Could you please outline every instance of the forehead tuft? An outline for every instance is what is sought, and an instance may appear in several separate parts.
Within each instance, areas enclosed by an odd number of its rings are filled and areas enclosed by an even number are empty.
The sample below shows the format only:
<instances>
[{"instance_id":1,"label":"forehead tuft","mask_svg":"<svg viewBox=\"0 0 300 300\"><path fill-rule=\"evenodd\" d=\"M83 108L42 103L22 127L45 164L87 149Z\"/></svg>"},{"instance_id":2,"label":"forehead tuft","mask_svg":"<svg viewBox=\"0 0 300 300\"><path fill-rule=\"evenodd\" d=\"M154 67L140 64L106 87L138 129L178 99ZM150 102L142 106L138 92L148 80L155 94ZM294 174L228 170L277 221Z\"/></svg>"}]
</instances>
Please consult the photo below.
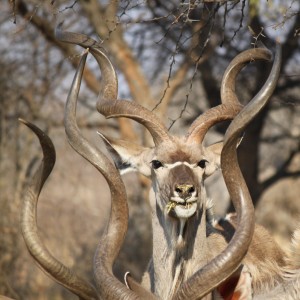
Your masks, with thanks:
<instances>
[{"instance_id":1,"label":"forehead tuft","mask_svg":"<svg viewBox=\"0 0 300 300\"><path fill-rule=\"evenodd\" d=\"M201 145L192 145L182 142L178 142L171 145L164 145L168 147L163 147L159 149L157 149L157 158L165 163L172 164L172 163L181 162L195 163L198 159L203 153L203 149Z\"/></svg>"},{"instance_id":2,"label":"forehead tuft","mask_svg":"<svg viewBox=\"0 0 300 300\"><path fill-rule=\"evenodd\" d=\"M175 151L171 151L169 154L168 160L167 163L174 163L179 161L184 162L191 162L191 155L187 151L183 151L180 149L176 149Z\"/></svg>"}]
</instances>

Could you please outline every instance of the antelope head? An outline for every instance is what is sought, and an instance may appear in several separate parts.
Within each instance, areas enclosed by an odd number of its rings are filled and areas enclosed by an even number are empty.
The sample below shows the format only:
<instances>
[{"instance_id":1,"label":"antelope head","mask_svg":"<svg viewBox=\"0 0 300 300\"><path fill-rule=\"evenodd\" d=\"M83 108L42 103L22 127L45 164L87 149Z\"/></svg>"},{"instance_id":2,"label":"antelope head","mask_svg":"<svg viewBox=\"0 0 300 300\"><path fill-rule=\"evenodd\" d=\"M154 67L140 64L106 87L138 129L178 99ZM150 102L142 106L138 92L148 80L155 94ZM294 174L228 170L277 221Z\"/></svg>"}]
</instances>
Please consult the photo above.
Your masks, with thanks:
<instances>
[{"instance_id":1,"label":"antelope head","mask_svg":"<svg viewBox=\"0 0 300 300\"><path fill-rule=\"evenodd\" d=\"M136 171L150 178L152 183L152 188L150 192L150 202L152 209L152 213L158 216L164 228L168 233L169 242L174 247L182 248L190 236L186 227L187 222L195 229L194 220L201 221L200 215L206 212L210 205L207 200L204 180L220 168L220 158L223 146L223 141L206 147L203 143L204 137L210 128L220 122L233 119L239 113L243 107L240 103L235 92L235 83L237 75L244 66L251 61L258 60L271 60L271 53L266 49L258 48L245 51L237 56L226 69L221 86L221 98L222 104L207 111L201 115L193 122L185 136L179 137L170 134L161 121L156 115L135 103L124 100L111 101L111 98L105 99L103 91L97 106L99 112L107 117L129 117L144 125L152 135L155 146L150 148L143 147L134 143L110 138L99 133L114 160L116 166L122 174L132 171ZM110 67L110 73L114 74L112 67L107 63L102 62L102 70L107 71ZM265 89L266 93L270 96L270 92ZM113 87L107 83L106 87ZM115 85L114 90L118 90Z\"/></svg>"},{"instance_id":2,"label":"antelope head","mask_svg":"<svg viewBox=\"0 0 300 300\"><path fill-rule=\"evenodd\" d=\"M133 119L146 127L153 137L154 147L150 148L143 147L129 142L112 139L100 134L112 156L117 168L123 173L134 170L150 178L152 182L152 187L150 191L150 202L152 213L153 243L154 245L152 262L155 276L151 283L152 291L164 299L174 298L183 299L193 299L205 294L214 285L212 281L216 280L215 286L223 279L229 276L236 267L231 269L233 260L241 261L251 241L254 223L252 202L245 183L239 170L236 155L236 148L245 127L265 104L270 97L276 85L280 67L279 54L277 53L273 68L266 83L246 108L241 105L235 92L235 84L236 78L241 69L248 63L255 60L270 60L272 56L268 49L257 48L245 51L234 58L226 70L221 85L221 98L222 104L207 111L201 115L193 122L185 136L179 137L171 135L155 114L136 104L125 100L114 100L103 97L104 91L97 105L98 111L107 117L125 117ZM207 199L204 180L221 167L233 202L240 217L240 225L234 238L226 250L214 259L213 251L208 254L210 246L206 246L207 230L207 213L211 205ZM210 128L219 122L235 119L225 135L225 141L208 146L203 145L204 137ZM196 255L202 256L203 260L194 265L192 270L188 270L181 281L177 283L179 276L173 274L168 287L171 291L165 292L170 271L176 274L184 273L183 268L189 258ZM104 63L99 67L108 69L109 63ZM172 260L168 267L167 258L173 254ZM205 249L205 253L199 254L197 249ZM181 265L177 262L182 256L184 261ZM198 285L201 277L203 281L203 286ZM186 281L179 290L177 286ZM156 271L163 263L164 267ZM236 250L229 250L232 246ZM174 271L176 263L178 268ZM245 210L239 212L241 208Z\"/></svg>"},{"instance_id":3,"label":"antelope head","mask_svg":"<svg viewBox=\"0 0 300 300\"><path fill-rule=\"evenodd\" d=\"M37 234L36 221L36 208L38 196L47 177L50 173L55 160L52 143L43 133L31 124L27 124L38 136L43 146L45 161L41 166L25 198L22 217L22 228L24 237L29 250L40 266L51 276L82 299L157 299L154 295L131 279L132 292L116 279L112 272L112 265L121 247L127 229L128 215L125 188L119 174L104 154L83 137L76 123L76 104L88 51L96 58L102 73L102 83L97 108L100 113L108 118L126 117L139 122L149 131L153 139L154 147L146 148L123 141L114 140L100 134L113 156L116 166L123 172L134 169L153 179L150 198L153 218L153 227L161 227L171 237L169 246L182 249L189 245L187 237L195 238L194 233L198 227L205 231L205 215L207 204L204 180L221 166L226 183L237 214L237 230L225 250L202 266L182 283L172 295L172 299L197 299L203 297L234 272L239 266L249 246L254 228L254 216L252 203L246 185L240 172L236 155L236 149L239 138L245 127L264 106L275 88L280 68L280 48L278 47L270 76L260 91L244 109L235 94L235 80L238 73L249 61L259 59L268 60L272 57L268 50L259 48L246 51L237 56L228 67L223 78L221 90L222 104L209 110L198 117L193 123L184 137L171 136L163 123L150 111L131 101L117 99L118 87L116 73L109 59L99 44L85 35L63 32L60 25L56 31L56 37L60 40L79 45L88 49L82 57L68 96L65 115L65 127L68 139L73 148L93 165L106 178L111 190L111 214L106 233L100 242L95 253L94 268L96 287L84 281L52 256L41 242ZM226 133L224 142L206 147L202 144L208 129L219 122L234 119ZM206 232L201 237L205 242Z\"/></svg>"},{"instance_id":4,"label":"antelope head","mask_svg":"<svg viewBox=\"0 0 300 300\"><path fill-rule=\"evenodd\" d=\"M104 136L100 134L112 156L118 169L123 173L133 170L137 171L146 176L151 178L152 186L150 200L152 211L159 215L160 221L164 223L166 228L169 232L170 242L176 247L182 247L185 242L184 234L186 222L190 219L197 217L200 211L205 210L206 204L206 194L204 186L204 180L220 167L220 155L223 143L219 143L206 147L187 137L179 138L171 136L164 130L164 135L154 148L147 148L124 141L118 141Z\"/></svg>"}]
</instances>

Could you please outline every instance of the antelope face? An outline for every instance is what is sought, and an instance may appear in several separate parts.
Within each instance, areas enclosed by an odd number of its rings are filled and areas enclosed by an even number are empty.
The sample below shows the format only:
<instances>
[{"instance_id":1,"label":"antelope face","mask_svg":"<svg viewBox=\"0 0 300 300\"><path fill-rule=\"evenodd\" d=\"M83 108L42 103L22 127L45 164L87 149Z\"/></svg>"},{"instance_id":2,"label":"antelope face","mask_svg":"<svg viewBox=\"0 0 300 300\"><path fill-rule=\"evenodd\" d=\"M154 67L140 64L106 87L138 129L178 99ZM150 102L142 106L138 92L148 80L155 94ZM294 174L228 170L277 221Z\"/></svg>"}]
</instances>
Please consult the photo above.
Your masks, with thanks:
<instances>
[{"instance_id":1,"label":"antelope face","mask_svg":"<svg viewBox=\"0 0 300 300\"><path fill-rule=\"evenodd\" d=\"M132 170L137 171L146 176L151 178L155 201L151 206L158 206L166 216L184 221L196 214L206 201L206 194L204 186L204 180L214 172L219 166L220 154L222 147L222 143L218 143L208 147L204 147L200 144L189 144L184 140L173 137L174 141L163 143L154 148L145 148L123 141L108 139L101 135L114 160L117 167L123 174Z\"/></svg>"},{"instance_id":2,"label":"antelope face","mask_svg":"<svg viewBox=\"0 0 300 300\"><path fill-rule=\"evenodd\" d=\"M194 215L199 205L199 196L201 189L200 183L201 185L202 172L196 168L200 168L195 164L191 164L185 161L177 161L173 163L162 163L158 160L152 160L153 176L153 183L156 194L161 196L156 198L163 211L170 216L180 218L186 219Z\"/></svg>"},{"instance_id":3,"label":"antelope face","mask_svg":"<svg viewBox=\"0 0 300 300\"><path fill-rule=\"evenodd\" d=\"M214 145L212 148L206 148L201 145L191 145L178 141L173 145L162 145L162 147L157 148L151 161L151 176L153 184L153 188L156 195L156 203L168 216L182 220L186 220L194 215L203 205L206 199L206 195L204 185L204 180L214 172L219 167L219 153L222 147L222 143Z\"/></svg>"}]
</instances>

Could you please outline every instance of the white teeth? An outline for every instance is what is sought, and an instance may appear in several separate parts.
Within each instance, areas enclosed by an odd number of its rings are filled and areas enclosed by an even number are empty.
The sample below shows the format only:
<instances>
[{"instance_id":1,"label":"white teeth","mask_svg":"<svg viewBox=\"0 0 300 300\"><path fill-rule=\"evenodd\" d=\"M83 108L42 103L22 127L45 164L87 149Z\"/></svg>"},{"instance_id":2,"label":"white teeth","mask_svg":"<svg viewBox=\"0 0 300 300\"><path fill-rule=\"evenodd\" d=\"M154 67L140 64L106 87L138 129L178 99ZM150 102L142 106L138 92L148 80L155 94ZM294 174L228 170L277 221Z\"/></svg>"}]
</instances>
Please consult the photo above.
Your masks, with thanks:
<instances>
[{"instance_id":1,"label":"white teeth","mask_svg":"<svg viewBox=\"0 0 300 300\"><path fill-rule=\"evenodd\" d=\"M191 197L185 200L178 196L174 196L170 198L170 202L174 202L183 204L186 203L190 203L190 204L195 202L197 201L197 197Z\"/></svg>"},{"instance_id":2,"label":"white teeth","mask_svg":"<svg viewBox=\"0 0 300 300\"><path fill-rule=\"evenodd\" d=\"M178 218L184 218L186 219L190 217L195 214L197 208L197 204L195 203L194 203L188 208L183 207L180 205L176 205L174 209L175 213Z\"/></svg>"},{"instance_id":3,"label":"white teeth","mask_svg":"<svg viewBox=\"0 0 300 300\"><path fill-rule=\"evenodd\" d=\"M197 208L197 204L196 201L192 202L188 202L184 203L180 202L169 201L167 205L166 206L167 213L169 214L171 210L174 210L175 213L178 218L184 218L186 219L190 217L195 213Z\"/></svg>"}]
</instances>

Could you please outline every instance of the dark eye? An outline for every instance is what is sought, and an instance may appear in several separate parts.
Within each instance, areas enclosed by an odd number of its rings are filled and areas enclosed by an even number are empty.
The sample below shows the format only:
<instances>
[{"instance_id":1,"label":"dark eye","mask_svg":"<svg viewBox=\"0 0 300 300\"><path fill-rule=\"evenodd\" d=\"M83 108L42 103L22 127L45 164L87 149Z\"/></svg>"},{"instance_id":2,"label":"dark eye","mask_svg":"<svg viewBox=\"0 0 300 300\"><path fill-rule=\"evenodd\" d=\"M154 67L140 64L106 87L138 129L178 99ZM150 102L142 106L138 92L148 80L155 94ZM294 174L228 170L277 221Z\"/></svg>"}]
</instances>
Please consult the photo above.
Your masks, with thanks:
<instances>
[{"instance_id":1,"label":"dark eye","mask_svg":"<svg viewBox=\"0 0 300 300\"><path fill-rule=\"evenodd\" d=\"M154 160L150 163L152 163L152 167L155 169L157 169L163 166L163 165L160 161L156 160Z\"/></svg>"},{"instance_id":2,"label":"dark eye","mask_svg":"<svg viewBox=\"0 0 300 300\"><path fill-rule=\"evenodd\" d=\"M200 160L198 163L198 166L203 169L207 166L205 165L209 162L207 160L203 159L204 160Z\"/></svg>"}]
</instances>

